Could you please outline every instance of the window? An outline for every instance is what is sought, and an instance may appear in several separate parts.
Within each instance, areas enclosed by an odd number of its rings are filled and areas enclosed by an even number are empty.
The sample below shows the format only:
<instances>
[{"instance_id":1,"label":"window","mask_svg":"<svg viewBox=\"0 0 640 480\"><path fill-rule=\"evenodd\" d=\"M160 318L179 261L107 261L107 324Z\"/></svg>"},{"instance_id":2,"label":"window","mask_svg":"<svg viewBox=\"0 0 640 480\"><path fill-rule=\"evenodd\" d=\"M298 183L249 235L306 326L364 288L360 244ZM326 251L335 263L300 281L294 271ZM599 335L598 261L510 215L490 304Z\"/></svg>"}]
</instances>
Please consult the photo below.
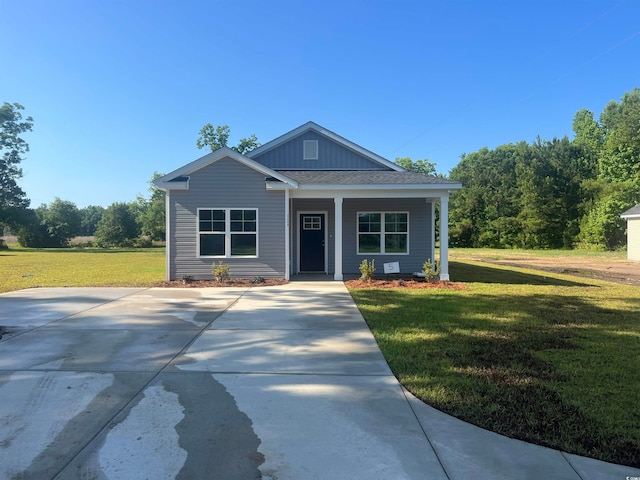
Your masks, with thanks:
<instances>
[{"instance_id":1,"label":"window","mask_svg":"<svg viewBox=\"0 0 640 480\"><path fill-rule=\"evenodd\" d=\"M306 230L321 230L322 226L321 217L319 216L307 216L303 217L303 229Z\"/></svg>"},{"instance_id":2,"label":"window","mask_svg":"<svg viewBox=\"0 0 640 480\"><path fill-rule=\"evenodd\" d=\"M318 160L318 140L303 140L303 160Z\"/></svg>"},{"instance_id":3,"label":"window","mask_svg":"<svg viewBox=\"0 0 640 480\"><path fill-rule=\"evenodd\" d=\"M257 257L257 209L198 209L198 232L199 256L210 257Z\"/></svg>"},{"instance_id":4,"label":"window","mask_svg":"<svg viewBox=\"0 0 640 480\"><path fill-rule=\"evenodd\" d=\"M358 213L358 254L408 254L408 213L404 212L376 212L374 213Z\"/></svg>"}]
</instances>

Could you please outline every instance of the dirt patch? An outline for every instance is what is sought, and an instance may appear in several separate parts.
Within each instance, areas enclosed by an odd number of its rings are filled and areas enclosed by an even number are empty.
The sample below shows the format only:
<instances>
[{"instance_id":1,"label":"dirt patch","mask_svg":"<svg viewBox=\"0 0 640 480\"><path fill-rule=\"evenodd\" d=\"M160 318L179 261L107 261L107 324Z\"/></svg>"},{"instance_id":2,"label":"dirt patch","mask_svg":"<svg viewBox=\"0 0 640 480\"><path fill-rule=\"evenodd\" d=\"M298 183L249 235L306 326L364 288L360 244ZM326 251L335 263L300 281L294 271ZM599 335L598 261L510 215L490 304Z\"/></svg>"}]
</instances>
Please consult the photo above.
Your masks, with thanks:
<instances>
[{"instance_id":1,"label":"dirt patch","mask_svg":"<svg viewBox=\"0 0 640 480\"><path fill-rule=\"evenodd\" d=\"M153 285L154 287L167 288L200 288L223 287L259 287L283 285L288 283L288 281L283 279L264 279L264 281L258 281L250 279L232 279L227 281L221 282L214 280L194 280L186 282L179 280L160 282Z\"/></svg>"},{"instance_id":2,"label":"dirt patch","mask_svg":"<svg viewBox=\"0 0 640 480\"><path fill-rule=\"evenodd\" d=\"M591 257L559 256L549 257L541 256L539 257L515 258L479 258L475 260L501 265L534 269L549 272L572 275L587 278L594 278L624 284L640 286L640 263L617 259Z\"/></svg>"},{"instance_id":3,"label":"dirt patch","mask_svg":"<svg viewBox=\"0 0 640 480\"><path fill-rule=\"evenodd\" d=\"M439 282L428 282L422 281L397 279L393 280L377 280L375 279L368 282L359 280L348 280L343 283L349 288L397 288L420 289L438 289L461 290L467 288L463 285L452 282L437 281Z\"/></svg>"}]
</instances>

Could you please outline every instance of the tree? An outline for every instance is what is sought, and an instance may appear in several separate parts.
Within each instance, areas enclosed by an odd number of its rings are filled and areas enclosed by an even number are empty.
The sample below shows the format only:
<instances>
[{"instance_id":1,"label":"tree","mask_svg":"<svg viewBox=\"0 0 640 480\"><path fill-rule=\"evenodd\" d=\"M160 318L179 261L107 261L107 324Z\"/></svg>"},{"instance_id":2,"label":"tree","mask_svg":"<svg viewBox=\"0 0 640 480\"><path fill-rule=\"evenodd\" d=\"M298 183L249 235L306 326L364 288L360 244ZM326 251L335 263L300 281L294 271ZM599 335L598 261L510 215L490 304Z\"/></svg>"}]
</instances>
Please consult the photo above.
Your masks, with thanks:
<instances>
[{"instance_id":1,"label":"tree","mask_svg":"<svg viewBox=\"0 0 640 480\"><path fill-rule=\"evenodd\" d=\"M142 234L151 238L151 240L165 240L166 223L165 216L166 202L165 204L166 193L162 190L158 189L153 183L156 179L164 175L155 171L149 183L149 190L151 197L147 200L139 196L136 202L137 206L137 220L141 227Z\"/></svg>"},{"instance_id":2,"label":"tree","mask_svg":"<svg viewBox=\"0 0 640 480\"><path fill-rule=\"evenodd\" d=\"M196 144L199 149L209 146L212 152L220 148L228 146L228 141L230 134L230 129L228 125L216 126L214 127L211 123L207 123L200 131ZM253 134L247 138L241 138L238 145L231 148L244 155L260 146L260 145L255 134Z\"/></svg>"},{"instance_id":3,"label":"tree","mask_svg":"<svg viewBox=\"0 0 640 480\"><path fill-rule=\"evenodd\" d=\"M436 169L436 164L426 159L413 161L410 157L399 157L395 159L395 163L400 166L409 171L423 174L433 176L437 176Z\"/></svg>"},{"instance_id":4,"label":"tree","mask_svg":"<svg viewBox=\"0 0 640 480\"><path fill-rule=\"evenodd\" d=\"M44 205L38 208L41 224L45 226L49 236L54 244L61 247L68 246L70 240L81 233L82 217L77 207L73 202L60 200L60 198L56 198L50 206Z\"/></svg>"},{"instance_id":5,"label":"tree","mask_svg":"<svg viewBox=\"0 0 640 480\"><path fill-rule=\"evenodd\" d=\"M105 211L97 226L95 234L95 244L100 247L128 247L133 246L135 239L139 236L140 230L135 217L129 205L125 203L112 203Z\"/></svg>"},{"instance_id":6,"label":"tree","mask_svg":"<svg viewBox=\"0 0 640 480\"><path fill-rule=\"evenodd\" d=\"M0 110L0 225L16 226L21 211L28 208L29 202L25 192L18 186L17 180L22 177L22 170L18 167L25 153L29 151L29 146L25 140L20 137L21 134L32 130L33 120L30 116L23 120L20 111L25 108L16 102L12 104L5 102Z\"/></svg>"},{"instance_id":7,"label":"tree","mask_svg":"<svg viewBox=\"0 0 640 480\"><path fill-rule=\"evenodd\" d=\"M90 205L80 210L81 222L81 234L85 236L94 236L96 228L105 210L102 206L96 206Z\"/></svg>"}]
</instances>

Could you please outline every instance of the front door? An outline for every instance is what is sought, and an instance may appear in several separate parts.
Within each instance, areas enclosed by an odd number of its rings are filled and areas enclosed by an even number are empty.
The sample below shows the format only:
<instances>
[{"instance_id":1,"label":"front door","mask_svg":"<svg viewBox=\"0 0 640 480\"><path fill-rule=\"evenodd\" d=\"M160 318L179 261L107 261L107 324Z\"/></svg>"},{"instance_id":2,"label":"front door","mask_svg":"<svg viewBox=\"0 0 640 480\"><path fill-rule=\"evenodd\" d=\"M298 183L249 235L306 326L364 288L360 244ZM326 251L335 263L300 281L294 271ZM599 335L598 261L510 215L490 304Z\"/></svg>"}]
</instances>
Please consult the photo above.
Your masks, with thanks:
<instances>
[{"instance_id":1,"label":"front door","mask_svg":"<svg viewBox=\"0 0 640 480\"><path fill-rule=\"evenodd\" d=\"M300 214L300 272L325 272L325 214L315 214Z\"/></svg>"}]
</instances>

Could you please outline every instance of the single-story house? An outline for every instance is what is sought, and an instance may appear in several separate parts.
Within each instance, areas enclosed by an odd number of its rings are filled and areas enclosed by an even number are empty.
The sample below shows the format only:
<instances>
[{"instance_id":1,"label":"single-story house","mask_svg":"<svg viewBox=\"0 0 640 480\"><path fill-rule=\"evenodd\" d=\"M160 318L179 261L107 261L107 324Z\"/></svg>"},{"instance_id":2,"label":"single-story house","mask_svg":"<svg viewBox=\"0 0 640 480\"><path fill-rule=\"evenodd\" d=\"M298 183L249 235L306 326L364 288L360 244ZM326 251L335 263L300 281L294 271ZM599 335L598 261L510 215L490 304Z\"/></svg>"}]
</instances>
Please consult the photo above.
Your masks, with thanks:
<instances>
[{"instance_id":1,"label":"single-story house","mask_svg":"<svg viewBox=\"0 0 640 480\"><path fill-rule=\"evenodd\" d=\"M621 216L622 218L627 220L627 254L628 260L633 260L640 261L640 203L626 211Z\"/></svg>"},{"instance_id":2,"label":"single-story house","mask_svg":"<svg viewBox=\"0 0 640 480\"><path fill-rule=\"evenodd\" d=\"M382 272L385 262L394 271L408 274L421 271L424 261L435 258L435 202L440 204L440 245L441 279L449 281L448 258L448 204L450 191L461 188L461 183L407 171L398 165L312 122L308 122L244 155L226 147L214 151L156 180L155 185L166 192L167 280L173 280L188 276L198 279L212 278L211 264L221 261L229 266L233 278L286 278L305 273L320 273L342 281L344 274L358 274L362 259L375 260L377 272Z\"/></svg>"}]
</instances>

